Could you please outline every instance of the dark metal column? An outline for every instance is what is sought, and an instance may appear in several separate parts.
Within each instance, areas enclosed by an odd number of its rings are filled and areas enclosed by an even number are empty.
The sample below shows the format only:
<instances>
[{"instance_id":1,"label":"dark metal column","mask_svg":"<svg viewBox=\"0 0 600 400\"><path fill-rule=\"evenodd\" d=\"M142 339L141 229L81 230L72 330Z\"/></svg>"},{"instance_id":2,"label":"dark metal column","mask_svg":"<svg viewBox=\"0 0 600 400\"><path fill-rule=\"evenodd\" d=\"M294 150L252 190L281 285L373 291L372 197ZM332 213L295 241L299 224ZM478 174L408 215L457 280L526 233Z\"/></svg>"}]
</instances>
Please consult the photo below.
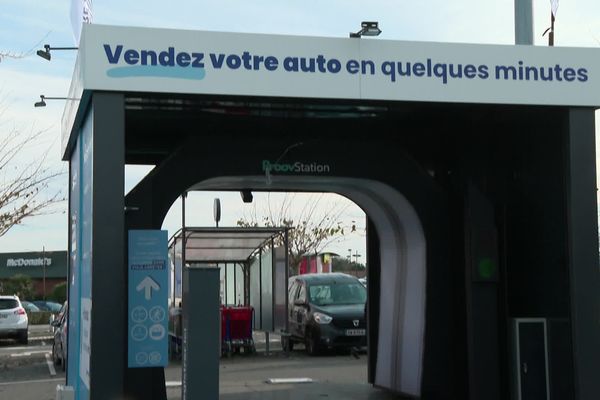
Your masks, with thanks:
<instances>
[{"instance_id":1,"label":"dark metal column","mask_svg":"<svg viewBox=\"0 0 600 400\"><path fill-rule=\"evenodd\" d=\"M126 285L124 218L124 168L125 146L124 98L122 94L96 93L92 97L93 140L93 180L87 184L92 185L93 207L92 232L92 299L90 375L90 399L94 400L115 399L123 397L127 329L126 319L120 317L125 315L127 294Z\"/></svg>"},{"instance_id":2,"label":"dark metal column","mask_svg":"<svg viewBox=\"0 0 600 400\"><path fill-rule=\"evenodd\" d=\"M380 289L381 263L379 238L374 223L366 216L367 236L367 247L366 251L367 269L367 289L368 295L366 307L367 331L368 359L368 383L375 383L379 330Z\"/></svg>"},{"instance_id":3,"label":"dark metal column","mask_svg":"<svg viewBox=\"0 0 600 400\"><path fill-rule=\"evenodd\" d=\"M182 380L182 400L218 400L219 396L220 320L219 282L220 274L217 268L186 268L183 269L185 278L183 282L183 357Z\"/></svg>"},{"instance_id":4,"label":"dark metal column","mask_svg":"<svg viewBox=\"0 0 600 400\"><path fill-rule=\"evenodd\" d=\"M574 365L576 399L587 400L597 399L600 392L600 381L597 376L600 369L600 324L597 319L600 314L600 277L598 247L595 136L595 118L593 109L574 109L569 112L567 152L567 171L568 258L570 275Z\"/></svg>"},{"instance_id":5,"label":"dark metal column","mask_svg":"<svg viewBox=\"0 0 600 400\"><path fill-rule=\"evenodd\" d=\"M470 181L466 187L465 216L465 278L467 317L467 332L469 369L468 373L469 385L469 399L485 399L492 400L501 398L500 370L499 359L500 350L499 344L498 285L499 278L498 257L497 228L495 222L495 211L492 203L486 195Z\"/></svg>"}]
</instances>

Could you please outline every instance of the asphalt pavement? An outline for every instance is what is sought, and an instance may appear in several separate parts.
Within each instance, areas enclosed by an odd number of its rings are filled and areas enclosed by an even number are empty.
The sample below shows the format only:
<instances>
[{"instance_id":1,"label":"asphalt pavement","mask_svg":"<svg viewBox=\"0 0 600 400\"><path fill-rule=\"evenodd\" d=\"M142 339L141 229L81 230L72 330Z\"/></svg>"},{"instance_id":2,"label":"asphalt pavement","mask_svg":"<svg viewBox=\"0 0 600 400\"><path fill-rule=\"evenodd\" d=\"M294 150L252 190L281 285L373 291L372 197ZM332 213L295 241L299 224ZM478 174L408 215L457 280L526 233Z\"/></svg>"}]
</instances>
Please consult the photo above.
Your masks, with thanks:
<instances>
[{"instance_id":1,"label":"asphalt pavement","mask_svg":"<svg viewBox=\"0 0 600 400\"><path fill-rule=\"evenodd\" d=\"M310 400L315 399L340 400L389 400L402 398L374 387L367 383L367 359L365 355L356 358L349 354L329 354L317 357L310 357L300 348L292 352L287 356L281 351L272 351L268 356L261 352L254 355L235 355L230 358L221 358L220 369L220 400ZM166 379L168 383L167 394L169 400L181 400L181 389L178 384L181 380L181 364L172 363L165 371ZM282 383L268 383L278 381ZM291 383L295 381L304 383Z\"/></svg>"},{"instance_id":2,"label":"asphalt pavement","mask_svg":"<svg viewBox=\"0 0 600 400\"><path fill-rule=\"evenodd\" d=\"M50 325L29 325L29 345L22 345L10 340L0 340L0 399L39 400L55 400L56 384L63 384L65 379L64 373L55 369L50 359L52 338L52 331Z\"/></svg>"},{"instance_id":3,"label":"asphalt pavement","mask_svg":"<svg viewBox=\"0 0 600 400\"><path fill-rule=\"evenodd\" d=\"M402 398L375 388L367 383L367 354L332 353L317 357L308 357L300 345L292 352L287 355L281 351L278 336L272 335L270 339L270 353L266 352L266 341L264 336L259 333L254 336L257 349L256 354L235 354L230 358L225 357L220 360L220 400L323 400L389 400ZM56 386L64 383L65 374L52 365L50 358L52 332L50 326L32 326L29 345L23 346L11 341L0 341L0 399L39 400L55 400ZM168 400L181 400L181 363L173 360L165 370ZM305 383L292 383L299 380Z\"/></svg>"},{"instance_id":4,"label":"asphalt pavement","mask_svg":"<svg viewBox=\"0 0 600 400\"><path fill-rule=\"evenodd\" d=\"M29 333L28 331L29 340L49 340L53 338L53 332L52 328L48 323L43 325L29 325Z\"/></svg>"}]
</instances>

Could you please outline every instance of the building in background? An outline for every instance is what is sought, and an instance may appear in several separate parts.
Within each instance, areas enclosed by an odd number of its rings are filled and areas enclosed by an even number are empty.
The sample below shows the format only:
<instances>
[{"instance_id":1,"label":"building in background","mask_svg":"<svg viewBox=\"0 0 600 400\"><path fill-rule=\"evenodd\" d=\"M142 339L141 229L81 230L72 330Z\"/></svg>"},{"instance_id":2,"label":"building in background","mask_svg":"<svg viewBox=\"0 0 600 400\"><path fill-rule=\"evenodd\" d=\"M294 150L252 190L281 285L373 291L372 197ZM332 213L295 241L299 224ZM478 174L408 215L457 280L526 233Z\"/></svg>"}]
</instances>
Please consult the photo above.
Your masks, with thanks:
<instances>
[{"instance_id":1,"label":"building in background","mask_svg":"<svg viewBox=\"0 0 600 400\"><path fill-rule=\"evenodd\" d=\"M55 286L67 281L67 251L46 251L43 252L0 253L0 294L2 291L2 287L5 282L16 275L24 275L31 278L35 297L42 298L51 294Z\"/></svg>"},{"instance_id":2,"label":"building in background","mask_svg":"<svg viewBox=\"0 0 600 400\"><path fill-rule=\"evenodd\" d=\"M308 254L302 257L298 266L298 274L317 273L328 273L332 272L332 261L333 257L338 257L339 255L334 253L328 252L322 252L324 253L312 254Z\"/></svg>"}]
</instances>

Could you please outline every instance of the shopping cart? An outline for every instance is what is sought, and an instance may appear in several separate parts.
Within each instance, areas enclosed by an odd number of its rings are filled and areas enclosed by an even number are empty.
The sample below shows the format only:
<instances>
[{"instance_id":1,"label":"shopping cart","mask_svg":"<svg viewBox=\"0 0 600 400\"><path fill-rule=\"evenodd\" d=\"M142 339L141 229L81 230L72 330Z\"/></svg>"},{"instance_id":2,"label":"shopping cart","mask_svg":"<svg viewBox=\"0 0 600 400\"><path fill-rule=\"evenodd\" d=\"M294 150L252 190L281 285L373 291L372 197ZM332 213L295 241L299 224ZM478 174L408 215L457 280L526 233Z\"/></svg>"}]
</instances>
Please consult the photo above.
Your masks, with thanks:
<instances>
[{"instance_id":1,"label":"shopping cart","mask_svg":"<svg viewBox=\"0 0 600 400\"><path fill-rule=\"evenodd\" d=\"M245 354L251 354L256 352L252 334L252 325L254 310L252 306L221 306L221 339L222 343L221 350L221 354L229 357L234 353L239 353L242 348Z\"/></svg>"}]
</instances>

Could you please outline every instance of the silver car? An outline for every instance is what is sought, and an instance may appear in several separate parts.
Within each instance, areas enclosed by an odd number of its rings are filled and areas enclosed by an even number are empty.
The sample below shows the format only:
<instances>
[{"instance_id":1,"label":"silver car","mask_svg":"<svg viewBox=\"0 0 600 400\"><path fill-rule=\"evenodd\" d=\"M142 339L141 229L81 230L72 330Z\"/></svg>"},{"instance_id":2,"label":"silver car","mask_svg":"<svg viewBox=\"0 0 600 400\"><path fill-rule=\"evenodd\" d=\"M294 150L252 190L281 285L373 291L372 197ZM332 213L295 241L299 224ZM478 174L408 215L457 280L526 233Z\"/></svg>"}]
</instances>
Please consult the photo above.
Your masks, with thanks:
<instances>
[{"instance_id":1,"label":"silver car","mask_svg":"<svg viewBox=\"0 0 600 400\"><path fill-rule=\"evenodd\" d=\"M17 339L22 344L28 344L28 319L27 314L18 297L13 295L14 296L0 296L0 338L10 338Z\"/></svg>"}]
</instances>

